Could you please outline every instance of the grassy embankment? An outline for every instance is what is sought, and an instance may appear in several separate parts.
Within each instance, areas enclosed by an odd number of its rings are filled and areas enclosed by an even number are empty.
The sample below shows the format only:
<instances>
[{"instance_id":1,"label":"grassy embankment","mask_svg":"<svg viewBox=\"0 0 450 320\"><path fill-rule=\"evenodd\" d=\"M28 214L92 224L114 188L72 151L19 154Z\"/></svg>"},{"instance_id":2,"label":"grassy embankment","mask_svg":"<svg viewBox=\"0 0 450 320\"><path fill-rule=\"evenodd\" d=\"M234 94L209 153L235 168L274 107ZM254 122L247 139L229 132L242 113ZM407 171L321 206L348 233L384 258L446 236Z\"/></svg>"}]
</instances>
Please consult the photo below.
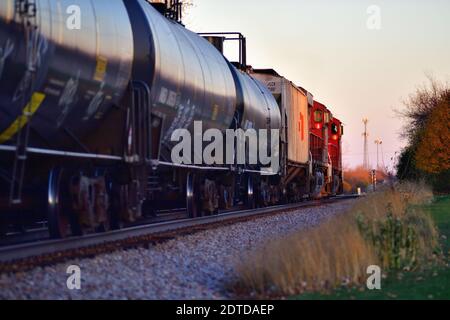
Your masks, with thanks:
<instances>
[{"instance_id":1,"label":"grassy embankment","mask_svg":"<svg viewBox=\"0 0 450 320\"><path fill-rule=\"evenodd\" d=\"M450 298L449 244L447 239L450 235L450 197L441 197L432 202L432 193L425 186L404 185L371 195L356 204L351 210L332 219L311 230L290 235L266 244L241 262L238 266L239 281L233 285L238 294L260 297L273 297L288 296L298 299L377 299ZM365 290L366 269L370 265L380 265L383 271L382 290L374 291Z\"/></svg>"},{"instance_id":2,"label":"grassy embankment","mask_svg":"<svg viewBox=\"0 0 450 320\"><path fill-rule=\"evenodd\" d=\"M351 289L341 288L336 290L330 294L316 293L308 293L303 295L292 297L295 299L371 299L375 300L384 299L450 299L450 269L449 265L450 261L450 196L439 196L432 204L423 206L424 210L430 213L436 224L439 230L440 236L440 242L446 265L433 265L425 267L424 269L410 272L395 272L382 281L382 290L371 291L366 289Z\"/></svg>"}]
</instances>

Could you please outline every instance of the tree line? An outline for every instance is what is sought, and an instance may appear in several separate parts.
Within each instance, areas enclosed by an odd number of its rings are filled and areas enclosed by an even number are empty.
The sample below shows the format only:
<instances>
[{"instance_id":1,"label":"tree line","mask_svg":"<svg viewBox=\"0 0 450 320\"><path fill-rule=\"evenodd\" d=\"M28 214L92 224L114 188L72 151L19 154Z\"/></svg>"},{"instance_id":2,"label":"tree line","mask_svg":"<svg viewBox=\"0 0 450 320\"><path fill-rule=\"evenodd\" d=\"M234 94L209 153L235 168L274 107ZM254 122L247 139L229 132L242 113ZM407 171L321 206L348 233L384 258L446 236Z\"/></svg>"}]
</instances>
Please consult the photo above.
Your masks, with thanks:
<instances>
[{"instance_id":1,"label":"tree line","mask_svg":"<svg viewBox=\"0 0 450 320\"><path fill-rule=\"evenodd\" d=\"M432 186L436 192L445 193L450 192L450 153L448 144L450 139L450 88L449 84L440 82L431 77L428 77L428 84L420 87L404 102L404 108L397 111L401 117L405 120L405 124L400 135L407 140L407 144L400 154L397 164L397 177L401 180L423 180Z\"/></svg>"}]
</instances>

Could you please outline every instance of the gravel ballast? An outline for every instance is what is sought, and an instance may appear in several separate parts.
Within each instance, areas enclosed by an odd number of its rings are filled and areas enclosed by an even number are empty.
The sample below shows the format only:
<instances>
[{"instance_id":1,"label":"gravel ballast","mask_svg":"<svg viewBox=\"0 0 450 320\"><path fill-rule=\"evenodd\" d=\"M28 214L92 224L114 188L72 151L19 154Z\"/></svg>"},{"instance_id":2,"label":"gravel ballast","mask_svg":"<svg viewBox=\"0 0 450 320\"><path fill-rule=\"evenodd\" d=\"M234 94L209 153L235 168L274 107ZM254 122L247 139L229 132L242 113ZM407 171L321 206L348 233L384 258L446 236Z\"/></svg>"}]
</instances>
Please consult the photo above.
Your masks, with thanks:
<instances>
[{"instance_id":1,"label":"gravel ballast","mask_svg":"<svg viewBox=\"0 0 450 320\"><path fill-rule=\"evenodd\" d=\"M346 200L317 207L304 208L286 213L259 218L183 236L146 248L126 250L100 255L93 258L75 260L53 266L39 267L29 271L11 274L0 274L0 299L226 299L231 297L225 286L235 278L234 267L235 263L250 250L254 250L265 242L292 232L315 226L328 217L344 212L355 200ZM66 272L69 265L78 265L81 271L81 290L69 290L66 283L69 276Z\"/></svg>"}]
</instances>

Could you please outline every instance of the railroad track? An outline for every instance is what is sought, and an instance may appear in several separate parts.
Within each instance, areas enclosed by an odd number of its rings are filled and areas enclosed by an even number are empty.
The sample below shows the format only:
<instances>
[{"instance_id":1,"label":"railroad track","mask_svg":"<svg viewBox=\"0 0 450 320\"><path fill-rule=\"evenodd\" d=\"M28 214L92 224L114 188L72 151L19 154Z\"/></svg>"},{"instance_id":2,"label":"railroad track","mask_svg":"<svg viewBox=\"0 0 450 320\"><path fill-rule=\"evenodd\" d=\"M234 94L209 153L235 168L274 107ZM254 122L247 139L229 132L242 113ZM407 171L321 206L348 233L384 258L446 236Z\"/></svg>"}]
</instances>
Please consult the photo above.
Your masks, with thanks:
<instances>
[{"instance_id":1,"label":"railroad track","mask_svg":"<svg viewBox=\"0 0 450 320\"><path fill-rule=\"evenodd\" d=\"M208 216L192 219L184 219L138 226L102 233L93 234L57 240L50 240L0 247L0 272L22 271L38 265L42 266L76 258L90 257L99 254L133 247L150 245L180 236L211 228L248 220L274 214L278 214L302 208L318 206L333 203L337 201L360 197L355 195L348 196L339 196L321 200L316 200L299 203L223 213L218 215Z\"/></svg>"}]
</instances>

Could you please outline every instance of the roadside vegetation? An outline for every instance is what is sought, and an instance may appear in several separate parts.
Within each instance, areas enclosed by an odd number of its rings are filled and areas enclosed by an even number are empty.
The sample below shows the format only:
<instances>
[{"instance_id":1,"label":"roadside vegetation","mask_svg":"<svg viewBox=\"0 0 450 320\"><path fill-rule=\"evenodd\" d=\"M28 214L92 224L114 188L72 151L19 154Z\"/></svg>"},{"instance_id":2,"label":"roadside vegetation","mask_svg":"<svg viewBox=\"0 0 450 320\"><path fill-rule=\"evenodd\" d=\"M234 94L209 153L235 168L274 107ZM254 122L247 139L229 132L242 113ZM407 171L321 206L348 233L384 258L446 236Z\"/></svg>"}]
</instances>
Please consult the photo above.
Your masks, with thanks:
<instances>
[{"instance_id":1,"label":"roadside vegetation","mask_svg":"<svg viewBox=\"0 0 450 320\"><path fill-rule=\"evenodd\" d=\"M445 260L439 245L439 235L434 221L425 208L433 201L433 195L430 189L423 184L403 183L369 195L363 199L358 200L350 210L325 222L313 229L292 234L266 244L242 260L237 267L239 279L233 286L237 294L256 297L283 297L314 292L324 294L333 292L338 289L364 288L367 277L367 267L371 265L379 265L385 274L424 270L428 266L445 264Z\"/></svg>"},{"instance_id":2,"label":"roadside vegetation","mask_svg":"<svg viewBox=\"0 0 450 320\"><path fill-rule=\"evenodd\" d=\"M424 205L422 209L429 213L435 222L439 230L440 235L439 239L441 244L442 259L441 263L434 263L423 266L417 270L413 270L407 273L403 270L387 273L382 281L381 290L369 290L363 286L355 288L340 287L330 293L316 292L293 296L292 299L301 299L305 300L316 299L369 299L373 300L392 299L450 299L450 196L438 196L432 204Z\"/></svg>"},{"instance_id":3,"label":"roadside vegetation","mask_svg":"<svg viewBox=\"0 0 450 320\"><path fill-rule=\"evenodd\" d=\"M450 193L450 150L448 143L450 136L450 85L438 82L429 76L429 84L418 88L405 102L403 108L398 111L399 115L406 121L402 131L402 137L407 140L407 145L402 151L399 157L397 167L397 177L401 180L411 181L424 180L431 185L436 193Z\"/></svg>"}]
</instances>

